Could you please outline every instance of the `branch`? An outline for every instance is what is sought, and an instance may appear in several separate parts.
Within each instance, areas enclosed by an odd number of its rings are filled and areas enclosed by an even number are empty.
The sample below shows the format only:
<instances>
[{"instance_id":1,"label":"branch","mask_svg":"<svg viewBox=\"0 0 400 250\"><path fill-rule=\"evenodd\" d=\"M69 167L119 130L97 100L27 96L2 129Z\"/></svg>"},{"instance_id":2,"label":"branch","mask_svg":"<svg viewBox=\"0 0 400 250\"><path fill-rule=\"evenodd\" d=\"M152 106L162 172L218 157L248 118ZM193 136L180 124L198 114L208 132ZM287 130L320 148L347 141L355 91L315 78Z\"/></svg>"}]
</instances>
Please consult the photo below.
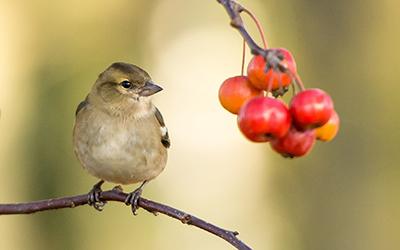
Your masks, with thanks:
<instances>
[{"instance_id":1,"label":"branch","mask_svg":"<svg viewBox=\"0 0 400 250\"><path fill-rule=\"evenodd\" d=\"M267 63L266 66L266 72L270 68L278 69L282 72L287 72L288 70L287 65L282 63L283 58L279 51L275 49L264 49L259 46L254 40L249 33L245 27L243 20L240 15L243 12L251 13L247 9L235 1L233 0L217 0L225 9L231 21L230 23L233 28L237 29L249 47L252 54L255 55L262 55ZM296 72L292 72L293 74Z\"/></svg>"},{"instance_id":2,"label":"branch","mask_svg":"<svg viewBox=\"0 0 400 250\"><path fill-rule=\"evenodd\" d=\"M138 206L154 214L161 213L178 220L185 224L192 225L215 235L229 242L231 245L240 250L252 250L250 248L237 238L238 232L231 231L221 228L192 215L169 206L143 198L139 198ZM0 204L0 215L21 214L29 214L42 211L66 208L74 208L78 206L87 205L88 203L88 195L86 194L81 195L44 200L25 203L7 204ZM100 196L100 201L112 201L124 203L128 194L116 189L111 190L102 192Z\"/></svg>"},{"instance_id":3,"label":"branch","mask_svg":"<svg viewBox=\"0 0 400 250\"><path fill-rule=\"evenodd\" d=\"M244 7L238 3L232 0L216 0L224 7L228 14L231 20L230 24L233 28L237 29L248 45L250 49L252 54L257 55L261 55L265 58L267 58L267 56L270 51L271 50L266 50L260 47L249 34L245 27L242 19L240 15L241 12L245 11Z\"/></svg>"}]
</instances>

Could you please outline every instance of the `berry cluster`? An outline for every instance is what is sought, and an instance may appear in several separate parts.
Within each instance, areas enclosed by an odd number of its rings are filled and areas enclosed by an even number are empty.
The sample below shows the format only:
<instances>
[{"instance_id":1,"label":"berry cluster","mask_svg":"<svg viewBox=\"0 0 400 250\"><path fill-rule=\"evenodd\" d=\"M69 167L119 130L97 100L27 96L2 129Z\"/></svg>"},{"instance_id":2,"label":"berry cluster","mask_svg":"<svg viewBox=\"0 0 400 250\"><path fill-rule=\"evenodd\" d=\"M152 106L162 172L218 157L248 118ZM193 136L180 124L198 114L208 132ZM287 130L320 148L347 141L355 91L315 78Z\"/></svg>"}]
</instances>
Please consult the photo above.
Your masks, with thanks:
<instances>
[{"instance_id":1,"label":"berry cluster","mask_svg":"<svg viewBox=\"0 0 400 250\"><path fill-rule=\"evenodd\" d=\"M331 141L335 136L339 127L339 118L334 109L333 101L327 93L320 89L305 89L298 75L295 61L291 53L287 49L280 48L276 49L269 49L266 57L259 55L254 56L247 67L247 75L235 76L224 81L219 91L219 99L223 107L232 113L238 114L238 125L242 133L250 140L254 142L269 142L275 151L286 157L298 157L307 154L313 146L316 139L323 141ZM296 83L301 91L294 95L288 107L283 100L278 98L285 95L290 86L296 87Z\"/></svg>"}]
</instances>

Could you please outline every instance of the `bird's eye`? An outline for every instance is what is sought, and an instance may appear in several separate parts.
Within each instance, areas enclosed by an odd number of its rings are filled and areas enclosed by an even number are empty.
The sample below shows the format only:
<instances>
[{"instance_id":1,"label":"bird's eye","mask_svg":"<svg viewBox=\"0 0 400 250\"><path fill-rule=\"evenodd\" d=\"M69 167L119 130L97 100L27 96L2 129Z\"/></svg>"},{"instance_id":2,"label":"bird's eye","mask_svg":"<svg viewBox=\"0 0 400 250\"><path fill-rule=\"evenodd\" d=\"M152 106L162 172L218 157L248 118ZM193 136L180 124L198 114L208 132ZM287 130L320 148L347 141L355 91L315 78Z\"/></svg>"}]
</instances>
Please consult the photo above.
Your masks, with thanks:
<instances>
[{"instance_id":1,"label":"bird's eye","mask_svg":"<svg viewBox=\"0 0 400 250\"><path fill-rule=\"evenodd\" d=\"M125 80L121 82L121 86L127 89L132 88L132 83L130 81L126 80Z\"/></svg>"}]
</instances>

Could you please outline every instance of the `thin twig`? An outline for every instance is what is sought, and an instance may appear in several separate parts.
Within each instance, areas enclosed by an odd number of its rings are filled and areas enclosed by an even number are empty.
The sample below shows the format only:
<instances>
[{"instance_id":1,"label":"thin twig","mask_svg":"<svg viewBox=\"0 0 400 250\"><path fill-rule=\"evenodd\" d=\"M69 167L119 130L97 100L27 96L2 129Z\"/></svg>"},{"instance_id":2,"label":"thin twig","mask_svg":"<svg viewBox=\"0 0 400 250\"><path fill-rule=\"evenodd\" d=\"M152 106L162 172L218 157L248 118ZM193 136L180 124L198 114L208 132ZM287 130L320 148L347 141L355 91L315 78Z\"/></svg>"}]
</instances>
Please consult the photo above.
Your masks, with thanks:
<instances>
[{"instance_id":1,"label":"thin twig","mask_svg":"<svg viewBox=\"0 0 400 250\"><path fill-rule=\"evenodd\" d=\"M279 58L276 49L270 49L266 48L264 49L257 44L251 36L245 27L242 17L241 18L240 13L245 12L247 13L248 10L241 5L237 2L233 0L217 0L225 9L227 13L230 18L230 25L234 28L238 30L240 34L246 42L249 47L252 54L255 55L259 55L263 56L266 62L268 62L265 69L273 68L277 68L282 72L286 72L288 68L283 62L282 64L282 58Z\"/></svg>"},{"instance_id":2,"label":"thin twig","mask_svg":"<svg viewBox=\"0 0 400 250\"><path fill-rule=\"evenodd\" d=\"M254 13L249 10L245 8L243 8L242 12L243 12L250 16L250 17L254 22L255 23L259 33L261 33L260 34L264 48L264 49L268 49L268 47L269 47L267 42L266 39L263 27L262 26L262 25L258 19L254 14Z\"/></svg>"},{"instance_id":3,"label":"thin twig","mask_svg":"<svg viewBox=\"0 0 400 250\"><path fill-rule=\"evenodd\" d=\"M238 232L226 230L205 221L197 217L169 206L143 198L139 198L138 206L152 213L161 213L178 220L185 224L192 225L215 235L225 240L235 247L240 250L250 250L250 248L237 238ZM21 214L29 214L43 211L66 208L74 208L78 206L87 205L88 203L88 195L86 194L81 195L37 201L25 203L5 204L0 204L0 215ZM124 203L128 194L125 193L116 189L101 192L100 199L102 201L112 201Z\"/></svg>"},{"instance_id":4,"label":"thin twig","mask_svg":"<svg viewBox=\"0 0 400 250\"><path fill-rule=\"evenodd\" d=\"M252 54L257 55L261 55L265 58L266 58L269 51L262 48L255 42L248 32L244 26L244 24L240 14L244 9L240 4L234 1L230 0L216 0L222 5L223 5L229 16L231 20L230 24L233 28L237 29L243 38L244 38L250 49Z\"/></svg>"}]
</instances>

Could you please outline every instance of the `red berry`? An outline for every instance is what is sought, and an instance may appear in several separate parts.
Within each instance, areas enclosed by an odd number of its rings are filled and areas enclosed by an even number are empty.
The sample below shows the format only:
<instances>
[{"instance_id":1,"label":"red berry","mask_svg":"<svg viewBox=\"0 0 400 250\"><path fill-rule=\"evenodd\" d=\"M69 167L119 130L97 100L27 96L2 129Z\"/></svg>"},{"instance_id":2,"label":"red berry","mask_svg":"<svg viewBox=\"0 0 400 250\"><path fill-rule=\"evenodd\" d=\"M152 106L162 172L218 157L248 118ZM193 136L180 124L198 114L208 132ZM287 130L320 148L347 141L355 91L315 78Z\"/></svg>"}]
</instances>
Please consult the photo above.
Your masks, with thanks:
<instances>
[{"instance_id":1,"label":"red berry","mask_svg":"<svg viewBox=\"0 0 400 250\"><path fill-rule=\"evenodd\" d=\"M300 131L293 127L292 127L286 135L285 137L276 139L271 141L271 146L275 151L279 153L283 156L293 158L302 156L308 153L312 148L314 144L315 140L315 134L314 130Z\"/></svg>"},{"instance_id":2,"label":"red berry","mask_svg":"<svg viewBox=\"0 0 400 250\"><path fill-rule=\"evenodd\" d=\"M320 127L315 130L317 139L323 141L331 141L336 135L339 129L340 121L338 114L334 111L331 117L327 123L321 127Z\"/></svg>"},{"instance_id":3,"label":"red berry","mask_svg":"<svg viewBox=\"0 0 400 250\"><path fill-rule=\"evenodd\" d=\"M238 121L238 125L243 134L250 140L256 142L264 142L269 140L272 138L279 138L285 136L290 127L291 121L290 114L286 105L282 101L267 97L256 97L247 102L239 111Z\"/></svg>"},{"instance_id":4,"label":"red berry","mask_svg":"<svg viewBox=\"0 0 400 250\"><path fill-rule=\"evenodd\" d=\"M245 102L254 97L262 95L264 91L256 89L250 82L246 76L235 76L224 81L219 90L219 99L222 106L230 112L236 114L238 113L241 107Z\"/></svg>"},{"instance_id":5,"label":"red berry","mask_svg":"<svg viewBox=\"0 0 400 250\"><path fill-rule=\"evenodd\" d=\"M262 56L259 55L254 57L249 64L247 70L248 76L252 84L256 87L260 89L267 90L275 90L289 86L292 81L290 74L286 73L282 73L279 69L275 68L275 69L271 68L265 72L266 66L266 62ZM288 69L294 73L296 72L296 64L292 55L289 51L283 48L274 49L277 50L283 55L282 63L286 65ZM269 84L271 86L269 89Z\"/></svg>"},{"instance_id":6,"label":"red berry","mask_svg":"<svg viewBox=\"0 0 400 250\"><path fill-rule=\"evenodd\" d=\"M332 115L334 108L333 103L331 97L327 93L322 90L318 89L307 89L297 94L291 101L290 108L290 112L292 116L294 123L298 129L310 129L320 127L324 125L329 120Z\"/></svg>"}]
</instances>

